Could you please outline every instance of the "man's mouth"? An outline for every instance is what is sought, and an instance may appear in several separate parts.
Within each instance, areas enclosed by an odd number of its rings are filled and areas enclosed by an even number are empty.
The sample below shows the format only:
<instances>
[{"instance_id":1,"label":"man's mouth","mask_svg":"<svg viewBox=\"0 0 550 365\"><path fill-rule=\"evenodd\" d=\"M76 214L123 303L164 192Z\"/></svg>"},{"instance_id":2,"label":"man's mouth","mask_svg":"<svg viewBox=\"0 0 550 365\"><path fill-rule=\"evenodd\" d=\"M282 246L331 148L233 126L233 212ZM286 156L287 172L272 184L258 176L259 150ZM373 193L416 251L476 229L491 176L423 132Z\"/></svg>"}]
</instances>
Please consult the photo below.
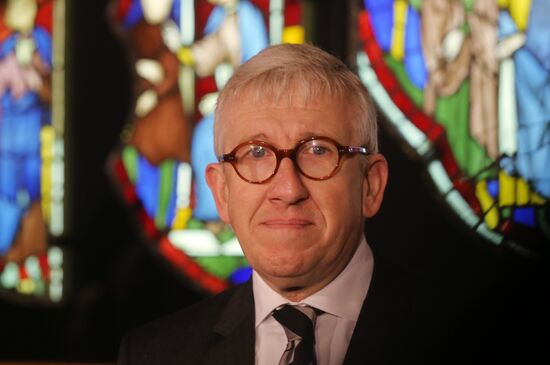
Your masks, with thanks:
<instances>
[{"instance_id":1,"label":"man's mouth","mask_svg":"<svg viewBox=\"0 0 550 365\"><path fill-rule=\"evenodd\" d=\"M269 228L305 228L310 226L314 224L310 220L298 218L274 218L263 221L261 224Z\"/></svg>"}]
</instances>

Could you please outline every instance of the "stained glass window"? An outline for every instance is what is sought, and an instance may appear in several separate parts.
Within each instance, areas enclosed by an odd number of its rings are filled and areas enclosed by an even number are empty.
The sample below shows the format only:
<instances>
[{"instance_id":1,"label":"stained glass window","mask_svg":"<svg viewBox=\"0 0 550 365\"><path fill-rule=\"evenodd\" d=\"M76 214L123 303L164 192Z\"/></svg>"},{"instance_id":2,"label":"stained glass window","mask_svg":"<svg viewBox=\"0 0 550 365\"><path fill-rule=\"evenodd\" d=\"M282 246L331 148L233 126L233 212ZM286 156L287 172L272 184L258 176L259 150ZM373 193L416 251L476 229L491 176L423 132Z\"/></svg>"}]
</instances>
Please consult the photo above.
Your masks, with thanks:
<instances>
[{"instance_id":1,"label":"stained glass window","mask_svg":"<svg viewBox=\"0 0 550 365\"><path fill-rule=\"evenodd\" d=\"M430 176L443 198L466 223L481 235L496 244L505 243L526 253L547 249L550 238L550 74L550 51L549 32L550 2L543 0L522 1L512 0L454 0L446 1L424 0L363 0L358 19L361 46L357 59L360 76L381 109L403 141L415 150L425 163Z\"/></svg>"},{"instance_id":2,"label":"stained glass window","mask_svg":"<svg viewBox=\"0 0 550 365\"><path fill-rule=\"evenodd\" d=\"M59 302L63 297L63 250L51 244L51 238L62 234L64 229L63 207L64 191L63 133L64 129L64 40L65 4L63 0L8 0L0 3L0 238L0 294L11 296L34 298L42 302Z\"/></svg>"},{"instance_id":3,"label":"stained glass window","mask_svg":"<svg viewBox=\"0 0 550 365\"><path fill-rule=\"evenodd\" d=\"M135 107L122 137L123 143L112 159L112 166L126 201L133 206L147 236L155 250L195 284L209 292L217 292L232 284L246 281L251 273L238 242L230 227L220 221L204 175L206 164L216 161L213 145L214 109L218 94L237 67L268 45L285 42L300 43L304 41L305 33L302 23L302 6L299 0L161 0L117 0L114 18L129 46L135 73Z\"/></svg>"}]
</instances>

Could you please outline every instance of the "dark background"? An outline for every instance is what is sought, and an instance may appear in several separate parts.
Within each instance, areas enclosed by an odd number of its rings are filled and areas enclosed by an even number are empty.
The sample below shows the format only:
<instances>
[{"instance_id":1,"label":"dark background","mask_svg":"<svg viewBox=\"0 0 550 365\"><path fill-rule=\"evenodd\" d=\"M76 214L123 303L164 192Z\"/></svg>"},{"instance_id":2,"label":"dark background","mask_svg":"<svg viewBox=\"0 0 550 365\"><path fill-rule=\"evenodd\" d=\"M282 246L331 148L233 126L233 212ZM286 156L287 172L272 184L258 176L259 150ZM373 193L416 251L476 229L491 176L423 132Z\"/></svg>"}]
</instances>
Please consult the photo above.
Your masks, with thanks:
<instances>
[{"instance_id":1,"label":"dark background","mask_svg":"<svg viewBox=\"0 0 550 365\"><path fill-rule=\"evenodd\" d=\"M0 299L0 359L29 360L46 360L114 361L121 336L127 329L203 298L204 294L196 290L155 255L141 238L138 225L125 206L113 185L106 168L107 157L116 146L131 106L129 63L122 40L114 35L107 21L107 0L68 1L69 27L72 31L67 42L67 83L68 93L67 136L67 161L68 233L56 243L67 249L69 291L65 302L58 306L46 307ZM406 157L386 126L381 132L381 149L389 160L390 180L382 211L366 225L367 237L376 254L387 259L430 290L420 293L444 307L478 306L483 308L484 318L471 318L472 321L482 320L505 331L503 337L487 341L509 341L511 346L519 346L529 353L547 341L548 335L538 331L548 330L548 272L545 255L523 256L508 247L497 247L472 234L436 197L420 162ZM315 6L319 30L314 42L348 62L354 42L343 42L353 25L353 18L347 21L350 10L339 1L316 1Z\"/></svg>"}]
</instances>

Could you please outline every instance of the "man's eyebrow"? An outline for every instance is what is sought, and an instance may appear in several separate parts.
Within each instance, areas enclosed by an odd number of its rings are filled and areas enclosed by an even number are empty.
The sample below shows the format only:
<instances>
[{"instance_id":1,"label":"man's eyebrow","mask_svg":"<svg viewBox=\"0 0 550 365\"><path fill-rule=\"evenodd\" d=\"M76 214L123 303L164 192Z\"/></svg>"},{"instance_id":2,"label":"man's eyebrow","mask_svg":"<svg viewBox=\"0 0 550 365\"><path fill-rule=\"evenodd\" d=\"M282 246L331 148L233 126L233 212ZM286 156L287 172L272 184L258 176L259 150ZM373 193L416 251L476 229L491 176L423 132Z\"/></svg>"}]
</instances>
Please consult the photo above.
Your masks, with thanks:
<instances>
[{"instance_id":1,"label":"man's eyebrow","mask_svg":"<svg viewBox=\"0 0 550 365\"><path fill-rule=\"evenodd\" d=\"M263 133L258 133L242 139L239 143L244 143L248 141L256 140L261 141L273 143L274 141L269 138L266 134L262 132ZM322 133L320 133L322 134L309 132L304 134L299 138L295 141L297 142L301 140L321 135L323 136L326 134Z\"/></svg>"},{"instance_id":2,"label":"man's eyebrow","mask_svg":"<svg viewBox=\"0 0 550 365\"><path fill-rule=\"evenodd\" d=\"M263 140L261 141L267 140L269 139L267 135L264 133L259 133L242 139L241 143L254 140Z\"/></svg>"}]
</instances>

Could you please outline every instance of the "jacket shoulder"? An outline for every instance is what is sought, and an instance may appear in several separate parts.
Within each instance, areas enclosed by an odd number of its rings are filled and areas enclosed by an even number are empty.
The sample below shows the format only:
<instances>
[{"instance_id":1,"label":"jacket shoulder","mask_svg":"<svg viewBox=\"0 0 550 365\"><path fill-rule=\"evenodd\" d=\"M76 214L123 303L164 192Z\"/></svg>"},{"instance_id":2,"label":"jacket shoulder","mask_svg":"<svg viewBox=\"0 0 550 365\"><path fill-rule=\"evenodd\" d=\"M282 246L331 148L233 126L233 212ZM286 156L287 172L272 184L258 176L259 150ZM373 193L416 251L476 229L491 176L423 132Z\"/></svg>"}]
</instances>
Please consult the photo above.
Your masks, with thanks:
<instances>
[{"instance_id":1,"label":"jacket shoulder","mask_svg":"<svg viewBox=\"0 0 550 365\"><path fill-rule=\"evenodd\" d=\"M161 364L184 363L189 364L198 363L215 337L214 327L230 301L233 297L243 295L248 289L246 284L226 290L221 293L203 300L192 305L148 323L126 333L121 343L118 360L119 365Z\"/></svg>"}]
</instances>

